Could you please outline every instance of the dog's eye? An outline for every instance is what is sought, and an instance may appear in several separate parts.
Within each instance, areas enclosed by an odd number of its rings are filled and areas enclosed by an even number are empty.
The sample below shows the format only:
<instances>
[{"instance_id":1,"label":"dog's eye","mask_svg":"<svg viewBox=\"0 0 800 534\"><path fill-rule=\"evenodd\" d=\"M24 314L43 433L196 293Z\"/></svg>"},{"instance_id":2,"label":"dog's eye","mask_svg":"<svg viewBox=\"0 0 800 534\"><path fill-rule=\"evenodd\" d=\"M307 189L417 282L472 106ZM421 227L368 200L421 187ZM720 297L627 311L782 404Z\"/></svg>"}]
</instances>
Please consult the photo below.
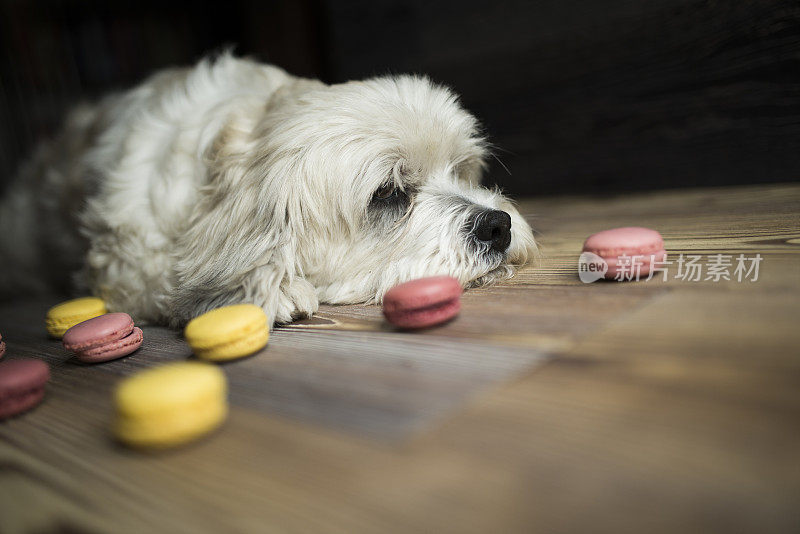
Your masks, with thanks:
<instances>
[{"instance_id":1,"label":"dog's eye","mask_svg":"<svg viewBox=\"0 0 800 534\"><path fill-rule=\"evenodd\" d=\"M394 196L398 193L398 189L395 183L390 182L383 185L374 193L373 198L379 200L387 200Z\"/></svg>"}]
</instances>

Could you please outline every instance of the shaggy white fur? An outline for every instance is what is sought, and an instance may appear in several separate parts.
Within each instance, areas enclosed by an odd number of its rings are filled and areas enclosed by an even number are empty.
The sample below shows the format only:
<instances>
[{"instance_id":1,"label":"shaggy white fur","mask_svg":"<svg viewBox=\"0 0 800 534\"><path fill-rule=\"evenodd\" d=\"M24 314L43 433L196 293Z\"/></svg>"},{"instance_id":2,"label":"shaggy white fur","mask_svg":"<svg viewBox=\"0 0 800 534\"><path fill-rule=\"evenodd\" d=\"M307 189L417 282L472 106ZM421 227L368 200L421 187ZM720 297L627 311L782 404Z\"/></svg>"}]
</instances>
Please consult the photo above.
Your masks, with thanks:
<instances>
[{"instance_id":1,"label":"shaggy white fur","mask_svg":"<svg viewBox=\"0 0 800 534\"><path fill-rule=\"evenodd\" d=\"M279 68L224 54L189 68L160 72L136 88L73 111L58 139L38 149L0 206L1 291L40 289L52 283L101 296L112 310L124 310L140 321L180 325L204 311L235 302L256 302L277 323L313 314L320 303L380 302L384 292L397 283L423 276L448 273L470 287L509 277L536 252L532 230L506 197L478 186L487 150L474 118L460 107L454 94L418 76L384 77L329 86L317 81L292 77ZM510 243L498 243L508 228L485 227L488 210L503 210L510 215Z\"/></svg>"}]
</instances>

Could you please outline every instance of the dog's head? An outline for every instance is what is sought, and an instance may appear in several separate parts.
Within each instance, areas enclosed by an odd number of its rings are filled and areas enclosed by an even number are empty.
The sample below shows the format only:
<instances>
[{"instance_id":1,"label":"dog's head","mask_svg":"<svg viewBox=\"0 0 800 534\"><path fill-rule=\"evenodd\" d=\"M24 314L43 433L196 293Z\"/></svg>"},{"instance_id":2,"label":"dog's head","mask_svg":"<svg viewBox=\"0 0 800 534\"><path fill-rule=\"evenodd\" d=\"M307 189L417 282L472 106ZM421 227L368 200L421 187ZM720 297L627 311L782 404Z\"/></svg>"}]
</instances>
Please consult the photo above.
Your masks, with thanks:
<instances>
[{"instance_id":1,"label":"dog's head","mask_svg":"<svg viewBox=\"0 0 800 534\"><path fill-rule=\"evenodd\" d=\"M263 116L236 131L248 134L222 136L215 157L224 171L208 205L218 213L200 215L211 219L222 241L205 260L217 263L210 272L231 272L230 283L249 284L244 273L267 266L280 272L267 274L275 285L300 276L313 285L322 303L379 302L386 290L398 283L420 277L448 273L469 287L508 277L536 251L531 229L508 199L479 185L487 150L474 117L461 108L454 94L421 77L399 76L328 86L307 81L288 86L273 99Z\"/></svg>"}]
</instances>

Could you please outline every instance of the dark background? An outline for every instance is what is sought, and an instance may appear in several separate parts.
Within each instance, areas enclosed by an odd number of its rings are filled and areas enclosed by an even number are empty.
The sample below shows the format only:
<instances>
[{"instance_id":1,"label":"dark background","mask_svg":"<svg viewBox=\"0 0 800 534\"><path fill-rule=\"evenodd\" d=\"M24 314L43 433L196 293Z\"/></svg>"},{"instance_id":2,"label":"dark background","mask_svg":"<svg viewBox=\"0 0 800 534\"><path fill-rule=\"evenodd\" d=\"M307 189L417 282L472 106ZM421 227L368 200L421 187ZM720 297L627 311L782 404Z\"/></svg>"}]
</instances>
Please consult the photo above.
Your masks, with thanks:
<instances>
[{"instance_id":1,"label":"dark background","mask_svg":"<svg viewBox=\"0 0 800 534\"><path fill-rule=\"evenodd\" d=\"M494 160L487 179L515 195L604 192L672 187L795 181L800 169L800 1L587 0L526 2L473 0L453 2L366 0L336 2L332 0L180 2L141 0L134 2L0 0L0 190L6 185L20 161L37 140L53 132L67 106L110 90L130 86L157 68L194 62L205 53L233 43L236 52L278 64L294 74L317 77L329 83L387 73L421 72L461 93L464 106L478 116L509 173Z\"/></svg>"}]
</instances>

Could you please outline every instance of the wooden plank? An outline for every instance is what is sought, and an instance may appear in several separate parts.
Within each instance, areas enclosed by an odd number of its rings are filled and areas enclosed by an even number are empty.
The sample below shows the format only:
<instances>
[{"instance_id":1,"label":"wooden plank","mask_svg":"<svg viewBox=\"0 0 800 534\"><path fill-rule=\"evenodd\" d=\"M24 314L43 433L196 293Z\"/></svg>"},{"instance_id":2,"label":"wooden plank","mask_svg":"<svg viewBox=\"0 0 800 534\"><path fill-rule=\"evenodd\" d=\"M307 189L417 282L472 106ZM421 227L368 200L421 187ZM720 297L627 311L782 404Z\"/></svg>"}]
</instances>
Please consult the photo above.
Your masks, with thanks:
<instances>
[{"instance_id":1,"label":"wooden plank","mask_svg":"<svg viewBox=\"0 0 800 534\"><path fill-rule=\"evenodd\" d=\"M266 349L251 357L223 365L231 385L231 401L236 404L389 440L398 439L427 425L458 407L467 399L493 384L503 381L544 361L549 353L539 348L516 345L509 348L475 336L460 342L449 336L432 334L416 336L394 331L379 320L374 323L385 330L368 334L359 331L337 333L334 340L330 334L312 329L275 329ZM0 310L0 322L10 357L39 357L51 363L55 382L61 374L88 376L100 370L107 376L121 377L151 366L191 357L191 351L178 333L162 327L143 326L145 341L141 349L129 357L100 365L83 365L68 354L57 341L47 338L43 325L44 312L54 302L42 301L9 305ZM464 314L467 327L473 322L468 311Z\"/></svg>"},{"instance_id":2,"label":"wooden plank","mask_svg":"<svg viewBox=\"0 0 800 534\"><path fill-rule=\"evenodd\" d=\"M222 367L231 382L232 415L222 429L196 444L162 454L139 454L116 445L109 437L111 389L120 378L145 367L190 356L178 332L148 326L146 347L132 357L102 365L79 365L43 333L41 318L50 300L0 304L0 329L9 345L9 357L41 357L54 367L46 401L33 412L0 424L0 532L76 531L81 532L199 532L256 531L297 532L623 532L794 532L800 525L796 497L800 492L800 331L795 327L800 308L800 249L797 245L800 185L726 190L700 190L593 200L576 198L522 203L524 210L540 214L544 255L539 265L498 286L467 292L461 318L440 328L415 334L394 332L381 318L379 308L366 306L324 307L318 318L276 330L266 352ZM762 278L757 282L580 283L573 267L582 238L593 230L643 220L664 232L670 252L762 252Z\"/></svg>"}]
</instances>

